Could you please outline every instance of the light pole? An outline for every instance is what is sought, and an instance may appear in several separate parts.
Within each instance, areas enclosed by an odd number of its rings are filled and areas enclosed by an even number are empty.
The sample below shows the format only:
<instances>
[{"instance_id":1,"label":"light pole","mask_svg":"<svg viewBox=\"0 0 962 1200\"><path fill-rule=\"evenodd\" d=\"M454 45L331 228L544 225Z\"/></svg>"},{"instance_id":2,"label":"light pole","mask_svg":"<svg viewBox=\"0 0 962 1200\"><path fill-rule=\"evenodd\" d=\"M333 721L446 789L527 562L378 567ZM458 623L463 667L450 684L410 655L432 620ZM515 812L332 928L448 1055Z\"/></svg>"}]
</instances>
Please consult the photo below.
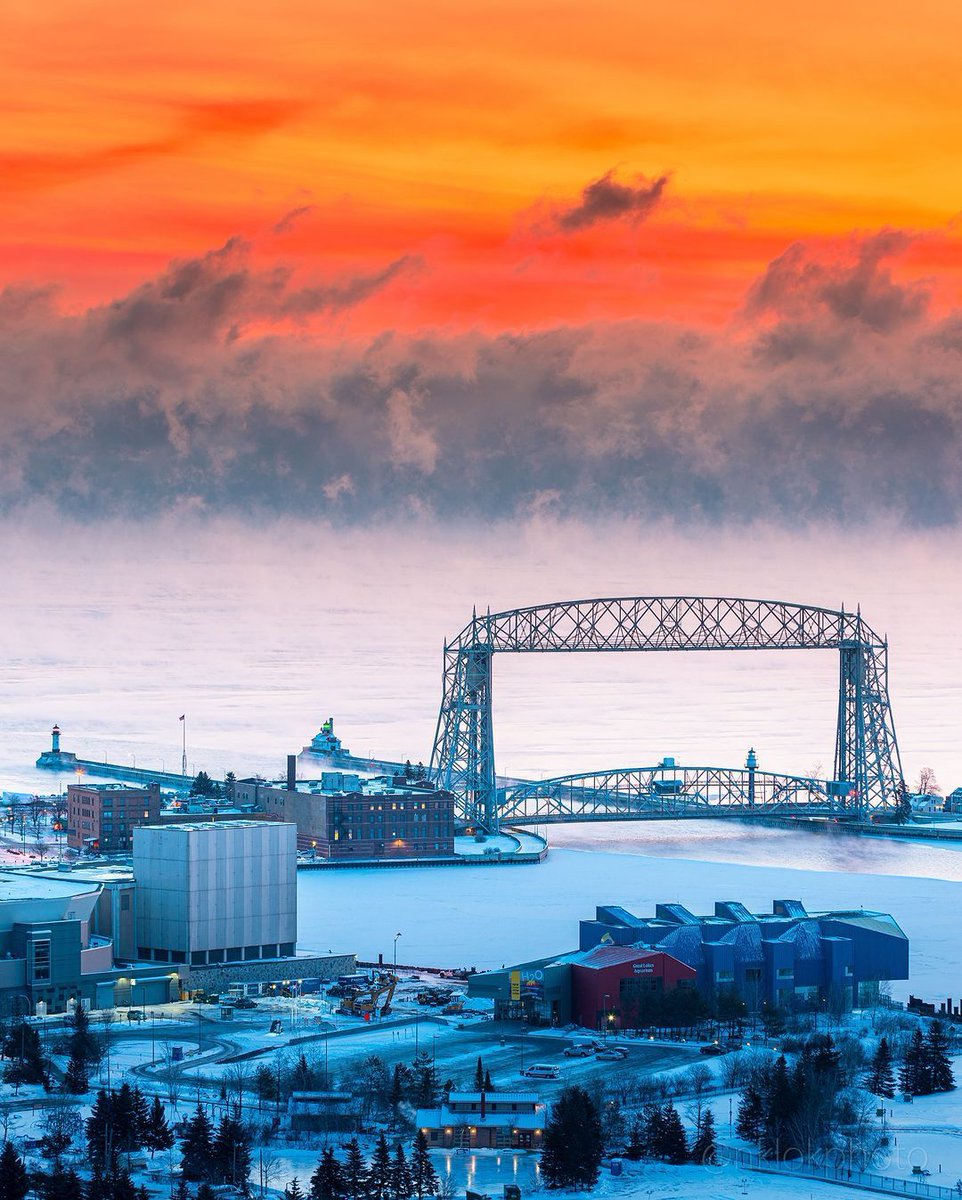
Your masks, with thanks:
<instances>
[{"instance_id":1,"label":"light pole","mask_svg":"<svg viewBox=\"0 0 962 1200\"><path fill-rule=\"evenodd\" d=\"M398 939L402 936L401 932L397 932L394 937L393 960L393 972L396 979L397 975L397 945Z\"/></svg>"},{"instance_id":2,"label":"light pole","mask_svg":"<svg viewBox=\"0 0 962 1200\"><path fill-rule=\"evenodd\" d=\"M607 1041L608 1019L608 1002L610 998L608 994L603 995L603 1044L606 1045Z\"/></svg>"}]
</instances>

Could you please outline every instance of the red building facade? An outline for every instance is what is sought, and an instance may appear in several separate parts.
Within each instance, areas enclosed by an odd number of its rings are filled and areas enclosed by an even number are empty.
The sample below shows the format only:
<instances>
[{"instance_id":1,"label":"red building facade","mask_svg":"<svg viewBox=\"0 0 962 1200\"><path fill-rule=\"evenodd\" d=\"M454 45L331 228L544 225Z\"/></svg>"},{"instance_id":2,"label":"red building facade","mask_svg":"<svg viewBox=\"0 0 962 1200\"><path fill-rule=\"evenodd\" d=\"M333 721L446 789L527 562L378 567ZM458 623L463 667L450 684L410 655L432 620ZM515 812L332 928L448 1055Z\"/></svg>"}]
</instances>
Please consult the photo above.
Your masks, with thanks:
<instances>
[{"instance_id":1,"label":"red building facade","mask_svg":"<svg viewBox=\"0 0 962 1200\"><path fill-rule=\"evenodd\" d=\"M576 1024L589 1028L621 1028L624 1018L637 1008L637 997L644 992L670 992L679 987L694 987L697 973L695 969L666 953L644 949L643 947L597 946L571 962L571 1018Z\"/></svg>"}]
</instances>

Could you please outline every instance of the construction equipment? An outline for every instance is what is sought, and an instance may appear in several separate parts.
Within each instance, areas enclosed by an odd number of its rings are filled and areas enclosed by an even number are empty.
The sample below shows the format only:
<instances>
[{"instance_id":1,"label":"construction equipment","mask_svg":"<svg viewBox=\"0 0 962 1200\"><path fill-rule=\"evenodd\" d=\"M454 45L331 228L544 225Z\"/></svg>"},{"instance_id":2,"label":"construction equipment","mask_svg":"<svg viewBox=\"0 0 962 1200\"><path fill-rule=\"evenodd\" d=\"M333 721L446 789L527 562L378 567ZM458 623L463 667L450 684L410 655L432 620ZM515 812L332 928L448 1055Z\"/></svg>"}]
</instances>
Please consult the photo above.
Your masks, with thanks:
<instances>
[{"instance_id":1,"label":"construction equipment","mask_svg":"<svg viewBox=\"0 0 962 1200\"><path fill-rule=\"evenodd\" d=\"M387 1016L391 1010L391 1004L398 981L397 976L391 973L381 973L373 981L367 992L344 997L339 1007L341 1014L361 1016L367 1021L376 1016Z\"/></svg>"}]
</instances>

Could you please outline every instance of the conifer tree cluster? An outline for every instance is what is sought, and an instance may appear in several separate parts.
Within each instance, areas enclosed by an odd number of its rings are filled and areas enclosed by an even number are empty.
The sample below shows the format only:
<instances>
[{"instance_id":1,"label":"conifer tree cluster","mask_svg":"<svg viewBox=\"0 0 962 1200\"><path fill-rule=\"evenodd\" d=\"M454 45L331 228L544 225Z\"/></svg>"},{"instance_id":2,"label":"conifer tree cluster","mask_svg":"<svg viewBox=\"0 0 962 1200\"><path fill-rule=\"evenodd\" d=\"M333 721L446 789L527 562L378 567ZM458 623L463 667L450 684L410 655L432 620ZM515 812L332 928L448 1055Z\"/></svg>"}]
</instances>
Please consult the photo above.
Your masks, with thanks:
<instances>
[{"instance_id":1,"label":"conifer tree cluster","mask_svg":"<svg viewBox=\"0 0 962 1200\"><path fill-rule=\"evenodd\" d=\"M124 1082L118 1090L99 1090L86 1125L88 1159L95 1168L110 1172L115 1168L121 1156L145 1148L152 1152L167 1149L173 1145L174 1139L168 1125L163 1104L157 1096L150 1105L141 1090Z\"/></svg>"},{"instance_id":2,"label":"conifer tree cluster","mask_svg":"<svg viewBox=\"0 0 962 1200\"><path fill-rule=\"evenodd\" d=\"M946 1033L942 1024L936 1021L931 1024L927 1034L923 1036L921 1029L916 1028L905 1054L899 1074L899 1088L903 1093L914 1096L951 1091L955 1086Z\"/></svg>"},{"instance_id":3,"label":"conifer tree cluster","mask_svg":"<svg viewBox=\"0 0 962 1200\"><path fill-rule=\"evenodd\" d=\"M838 1122L838 1112L844 1081L840 1067L840 1057L830 1034L808 1038L791 1070L783 1054L773 1063L763 1064L753 1072L742 1093L738 1109L737 1130L740 1137L758 1144L766 1158L779 1159L800 1154L807 1159L824 1143Z\"/></svg>"},{"instance_id":4,"label":"conifer tree cluster","mask_svg":"<svg viewBox=\"0 0 962 1200\"><path fill-rule=\"evenodd\" d=\"M188 1181L203 1184L230 1184L246 1189L251 1166L250 1133L240 1119L236 1108L222 1117L215 1131L202 1105L198 1104L193 1115L187 1120L181 1145L183 1178Z\"/></svg>"},{"instance_id":5,"label":"conifer tree cluster","mask_svg":"<svg viewBox=\"0 0 962 1200\"><path fill-rule=\"evenodd\" d=\"M714 1119L711 1109L700 1111L694 1132L694 1139L690 1147L679 1113L671 1102L660 1104L649 1104L631 1126L624 1156L632 1160L651 1158L678 1165L691 1161L705 1165L715 1163L717 1150Z\"/></svg>"},{"instance_id":6,"label":"conifer tree cluster","mask_svg":"<svg viewBox=\"0 0 962 1200\"><path fill-rule=\"evenodd\" d=\"M379 1136L370 1162L366 1162L357 1139L353 1138L346 1147L346 1155L342 1161L331 1147L324 1151L311 1178L307 1197L311 1200L421 1200L438 1194L439 1181L429 1155L427 1139L419 1129L408 1157L401 1143L396 1143L392 1151L383 1132ZM291 1200L298 1200L303 1195L296 1180L285 1190ZM296 1183L298 1189L296 1195L292 1189Z\"/></svg>"},{"instance_id":7,"label":"conifer tree cluster","mask_svg":"<svg viewBox=\"0 0 962 1200\"><path fill-rule=\"evenodd\" d=\"M2 1054L4 1059L8 1060L3 1072L3 1081L15 1084L40 1084L49 1089L49 1062L44 1054L38 1031L21 1017L8 1029L2 1043Z\"/></svg>"}]
</instances>

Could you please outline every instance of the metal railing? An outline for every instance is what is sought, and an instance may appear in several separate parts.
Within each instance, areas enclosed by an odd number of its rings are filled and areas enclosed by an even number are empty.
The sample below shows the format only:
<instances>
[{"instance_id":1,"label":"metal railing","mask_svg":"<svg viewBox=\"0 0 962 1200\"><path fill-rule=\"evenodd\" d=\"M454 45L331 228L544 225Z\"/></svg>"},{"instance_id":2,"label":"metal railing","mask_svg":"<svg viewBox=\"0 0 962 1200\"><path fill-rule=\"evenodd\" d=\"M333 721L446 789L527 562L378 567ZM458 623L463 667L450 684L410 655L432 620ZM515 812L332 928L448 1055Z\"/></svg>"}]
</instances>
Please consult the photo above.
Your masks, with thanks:
<instances>
[{"instance_id":1,"label":"metal railing","mask_svg":"<svg viewBox=\"0 0 962 1200\"><path fill-rule=\"evenodd\" d=\"M755 1171L829 1182L896 1196L919 1197L925 1200L959 1200L960 1194L958 1188L929 1183L923 1179L911 1179L892 1177L841 1166L820 1165L797 1160L783 1162L766 1159L754 1152L720 1145L717 1149L718 1162Z\"/></svg>"}]
</instances>

